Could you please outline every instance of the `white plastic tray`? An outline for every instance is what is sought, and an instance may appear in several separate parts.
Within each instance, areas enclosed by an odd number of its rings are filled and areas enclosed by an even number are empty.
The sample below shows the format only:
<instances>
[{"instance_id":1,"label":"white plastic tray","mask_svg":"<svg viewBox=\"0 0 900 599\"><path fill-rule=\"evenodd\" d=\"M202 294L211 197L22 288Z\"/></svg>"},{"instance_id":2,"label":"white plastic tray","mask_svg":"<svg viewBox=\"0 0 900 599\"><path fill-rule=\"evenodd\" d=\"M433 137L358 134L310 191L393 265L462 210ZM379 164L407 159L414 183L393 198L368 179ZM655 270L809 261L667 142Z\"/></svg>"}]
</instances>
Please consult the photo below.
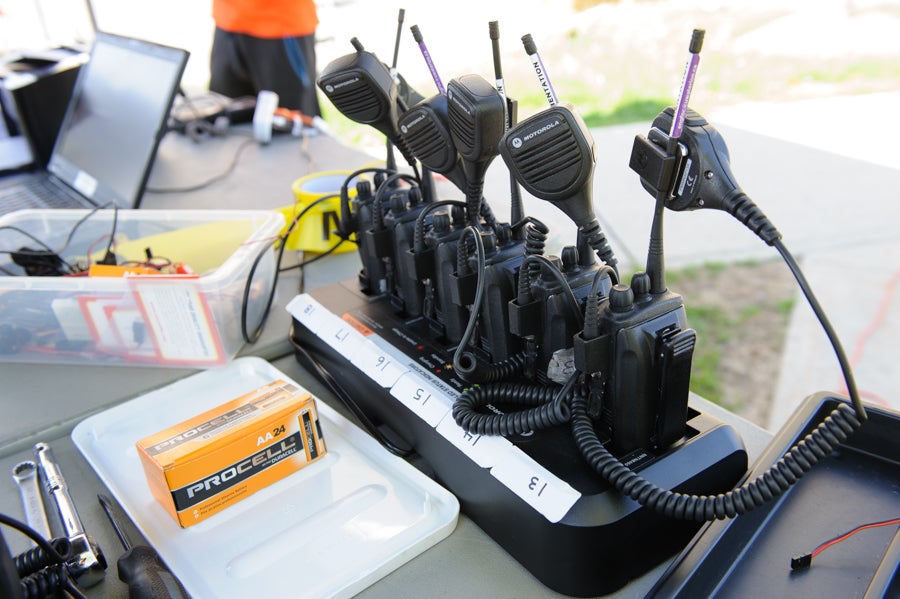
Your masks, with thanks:
<instances>
[{"instance_id":1,"label":"white plastic tray","mask_svg":"<svg viewBox=\"0 0 900 599\"><path fill-rule=\"evenodd\" d=\"M455 527L460 507L455 496L394 455L320 400L317 404L328 453L324 458L194 526L183 530L151 495L134 446L136 440L279 378L291 380L265 360L249 357L192 376L90 417L74 427L73 441L140 530L194 597L259 597L268 595L298 597L350 597L450 534Z\"/></svg>"}]
</instances>

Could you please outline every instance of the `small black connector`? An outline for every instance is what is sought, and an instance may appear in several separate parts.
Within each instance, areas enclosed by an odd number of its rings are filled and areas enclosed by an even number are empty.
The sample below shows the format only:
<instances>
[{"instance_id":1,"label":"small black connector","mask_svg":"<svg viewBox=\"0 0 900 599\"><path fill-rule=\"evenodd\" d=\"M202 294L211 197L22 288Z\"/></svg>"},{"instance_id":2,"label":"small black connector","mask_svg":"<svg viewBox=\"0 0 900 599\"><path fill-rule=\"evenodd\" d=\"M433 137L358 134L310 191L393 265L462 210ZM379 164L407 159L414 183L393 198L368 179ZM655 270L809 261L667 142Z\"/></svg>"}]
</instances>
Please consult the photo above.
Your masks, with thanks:
<instances>
[{"instance_id":1,"label":"small black connector","mask_svg":"<svg viewBox=\"0 0 900 599\"><path fill-rule=\"evenodd\" d=\"M812 556L811 552L806 554L800 554L795 556L791 558L791 570L795 571L809 568L811 566Z\"/></svg>"},{"instance_id":2,"label":"small black connector","mask_svg":"<svg viewBox=\"0 0 900 599\"><path fill-rule=\"evenodd\" d=\"M18 250L10 253L10 257L15 264L23 268L28 276L36 276L40 277L53 276L63 276L69 273L64 262L55 252L48 250L37 250L26 247L23 247Z\"/></svg>"},{"instance_id":3,"label":"small black connector","mask_svg":"<svg viewBox=\"0 0 900 599\"><path fill-rule=\"evenodd\" d=\"M584 336L583 332L578 332L573 338L573 347L575 368L581 372L592 374L605 371L608 367L610 358L610 339L608 335L603 335L589 339Z\"/></svg>"},{"instance_id":4,"label":"small black connector","mask_svg":"<svg viewBox=\"0 0 900 599\"><path fill-rule=\"evenodd\" d=\"M103 258L97 262L97 264L108 265L118 265L117 259L115 255L111 250L107 250Z\"/></svg>"},{"instance_id":5,"label":"small black connector","mask_svg":"<svg viewBox=\"0 0 900 599\"><path fill-rule=\"evenodd\" d=\"M512 301L508 302L509 328L511 334L521 337L538 335L541 331L541 311L542 303L538 300L533 300L527 303L521 304L517 301Z\"/></svg>"},{"instance_id":6,"label":"small black connector","mask_svg":"<svg viewBox=\"0 0 900 599\"><path fill-rule=\"evenodd\" d=\"M477 273L473 272L460 276L453 274L450 275L450 282L449 289L451 302L458 306L465 306L473 304L475 299L478 275Z\"/></svg>"}]
</instances>

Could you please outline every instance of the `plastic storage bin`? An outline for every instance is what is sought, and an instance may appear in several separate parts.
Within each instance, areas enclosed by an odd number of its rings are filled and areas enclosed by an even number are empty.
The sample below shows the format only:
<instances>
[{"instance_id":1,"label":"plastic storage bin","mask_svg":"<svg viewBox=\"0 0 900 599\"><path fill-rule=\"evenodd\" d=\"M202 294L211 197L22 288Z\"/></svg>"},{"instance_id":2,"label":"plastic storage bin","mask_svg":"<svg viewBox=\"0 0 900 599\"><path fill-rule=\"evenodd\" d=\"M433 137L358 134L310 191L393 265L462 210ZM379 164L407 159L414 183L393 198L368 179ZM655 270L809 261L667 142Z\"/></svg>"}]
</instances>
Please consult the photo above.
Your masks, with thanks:
<instances>
[{"instance_id":1,"label":"plastic storage bin","mask_svg":"<svg viewBox=\"0 0 900 599\"><path fill-rule=\"evenodd\" d=\"M242 306L246 295L247 330L254 330L263 314L275 276L274 238L284 225L283 215L274 211L222 210L160 210L23 210L0 217L0 327L0 361L87 364L207 367L228 362L244 344L241 332ZM119 263L182 263L182 274L87 276L82 269L103 259L109 247ZM71 273L60 276L28 276L21 262L34 263L34 252L56 272ZM254 270L253 265L260 253L264 253Z\"/></svg>"}]
</instances>

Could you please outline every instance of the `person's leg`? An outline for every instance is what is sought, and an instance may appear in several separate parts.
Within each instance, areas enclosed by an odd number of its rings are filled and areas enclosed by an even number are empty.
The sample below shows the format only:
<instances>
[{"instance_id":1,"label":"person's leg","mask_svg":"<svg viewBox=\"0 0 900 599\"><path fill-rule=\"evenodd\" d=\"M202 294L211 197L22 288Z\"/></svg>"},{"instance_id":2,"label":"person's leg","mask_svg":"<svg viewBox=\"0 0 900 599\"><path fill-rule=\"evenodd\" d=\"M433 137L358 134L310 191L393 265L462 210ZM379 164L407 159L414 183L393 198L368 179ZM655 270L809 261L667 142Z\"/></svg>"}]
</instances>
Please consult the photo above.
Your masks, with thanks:
<instances>
[{"instance_id":1,"label":"person's leg","mask_svg":"<svg viewBox=\"0 0 900 599\"><path fill-rule=\"evenodd\" d=\"M214 34L213 44L210 57L210 76L209 87L210 91L219 93L231 98L236 98L249 95L254 96L258 93L249 76L246 63L241 51L241 41L242 35L228 32L217 27Z\"/></svg>"},{"instance_id":2,"label":"person's leg","mask_svg":"<svg viewBox=\"0 0 900 599\"><path fill-rule=\"evenodd\" d=\"M316 64L315 34L297 37L285 42L292 45L292 50L299 50L307 78L303 81L304 85L301 94L301 112L310 116L320 116L321 112L317 93L316 80L318 72Z\"/></svg>"},{"instance_id":3,"label":"person's leg","mask_svg":"<svg viewBox=\"0 0 900 599\"><path fill-rule=\"evenodd\" d=\"M269 90L279 94L279 106L300 111L309 116L319 116L320 112L315 83L316 79L314 35L296 38L278 39L265 39L243 36L240 42L241 53L247 65L252 65L247 74L256 90Z\"/></svg>"}]
</instances>

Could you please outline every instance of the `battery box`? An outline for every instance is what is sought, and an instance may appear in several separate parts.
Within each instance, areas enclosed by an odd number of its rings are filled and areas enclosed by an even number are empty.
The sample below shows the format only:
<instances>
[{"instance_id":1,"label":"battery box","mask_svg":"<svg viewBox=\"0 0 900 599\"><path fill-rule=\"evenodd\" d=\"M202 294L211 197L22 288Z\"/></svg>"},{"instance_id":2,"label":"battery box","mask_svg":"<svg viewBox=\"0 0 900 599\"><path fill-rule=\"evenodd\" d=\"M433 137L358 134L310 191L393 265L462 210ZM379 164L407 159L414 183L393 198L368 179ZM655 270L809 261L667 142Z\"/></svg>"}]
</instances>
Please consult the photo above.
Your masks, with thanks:
<instances>
[{"instance_id":1,"label":"battery box","mask_svg":"<svg viewBox=\"0 0 900 599\"><path fill-rule=\"evenodd\" d=\"M152 494L183 527L190 527L322 457L326 452L314 400L308 393L289 382L277 380L217 407L138 441L136 445Z\"/></svg>"}]
</instances>

